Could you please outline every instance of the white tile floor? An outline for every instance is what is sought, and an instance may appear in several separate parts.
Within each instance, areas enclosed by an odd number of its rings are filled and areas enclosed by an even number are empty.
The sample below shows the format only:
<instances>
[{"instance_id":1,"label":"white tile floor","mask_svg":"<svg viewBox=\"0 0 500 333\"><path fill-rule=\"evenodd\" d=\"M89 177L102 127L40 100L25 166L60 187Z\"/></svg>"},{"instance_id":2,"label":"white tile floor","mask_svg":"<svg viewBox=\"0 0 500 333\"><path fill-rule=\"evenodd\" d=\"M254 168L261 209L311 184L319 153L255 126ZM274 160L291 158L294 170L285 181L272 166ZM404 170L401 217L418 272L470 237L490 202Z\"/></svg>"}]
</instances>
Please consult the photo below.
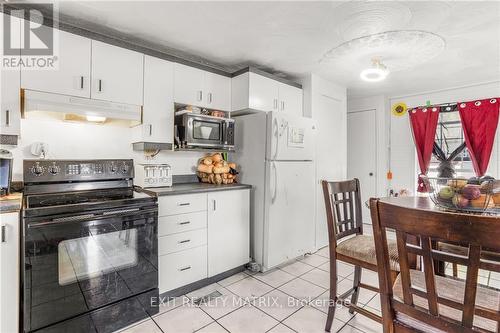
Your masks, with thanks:
<instances>
[{"instance_id":1,"label":"white tile floor","mask_svg":"<svg viewBox=\"0 0 500 333\"><path fill-rule=\"evenodd\" d=\"M265 273L242 272L173 300L161 308L159 314L125 329L121 333L150 332L154 333L169 332L181 333L186 332L214 333L223 332L241 333L288 332L312 333L323 332L326 319L329 291L329 268L328 249L324 248L313 254L287 264L279 268ZM368 319L349 314L346 308L337 308L335 319L332 326L332 332L350 333L361 333L382 332L380 325ZM339 262L338 266L339 274L339 294L350 288L352 284L353 267ZM379 304L375 293L368 291L362 291L359 298L359 303L377 308ZM215 296L196 306L193 300L211 294ZM365 280L371 283L377 277L368 273Z\"/></svg>"},{"instance_id":2,"label":"white tile floor","mask_svg":"<svg viewBox=\"0 0 500 333\"><path fill-rule=\"evenodd\" d=\"M223 280L175 299L160 307L160 313L150 318L126 328L120 333L137 333L141 332L154 333L178 333L189 332L212 333L226 332L239 333L286 333L290 332L309 333L324 332L329 295L329 269L328 248L324 248L313 254L287 264L279 268L265 273L241 272ZM359 314L351 315L345 307L337 307L331 332L348 333L382 333L382 325ZM337 262L339 278L336 293L341 294L352 287L353 269L351 265ZM357 303L380 314L380 301L377 293L362 288ZM479 282L500 289L500 274L481 272ZM362 281L378 287L378 276L374 272L363 270ZM213 296L197 306L192 301L211 294ZM459 266L459 276L464 274L464 268ZM451 274L451 266L447 265L447 274Z\"/></svg>"}]
</instances>

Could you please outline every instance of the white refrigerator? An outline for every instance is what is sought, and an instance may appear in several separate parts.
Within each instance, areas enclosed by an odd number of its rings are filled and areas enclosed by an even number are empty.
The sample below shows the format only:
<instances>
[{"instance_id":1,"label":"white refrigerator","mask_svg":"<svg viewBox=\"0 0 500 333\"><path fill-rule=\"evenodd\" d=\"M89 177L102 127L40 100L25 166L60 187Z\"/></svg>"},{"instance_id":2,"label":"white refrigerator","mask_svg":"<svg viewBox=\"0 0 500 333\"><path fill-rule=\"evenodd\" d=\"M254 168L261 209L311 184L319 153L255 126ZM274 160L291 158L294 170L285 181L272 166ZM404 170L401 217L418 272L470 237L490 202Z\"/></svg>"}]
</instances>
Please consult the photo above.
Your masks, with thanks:
<instances>
[{"instance_id":1,"label":"white refrigerator","mask_svg":"<svg viewBox=\"0 0 500 333\"><path fill-rule=\"evenodd\" d=\"M253 185L251 200L251 254L253 259L263 272L314 250L315 242L315 173L314 156L315 126L312 119L288 115L282 112L261 112L235 118L235 138L236 152L231 156L240 166L239 182Z\"/></svg>"}]
</instances>

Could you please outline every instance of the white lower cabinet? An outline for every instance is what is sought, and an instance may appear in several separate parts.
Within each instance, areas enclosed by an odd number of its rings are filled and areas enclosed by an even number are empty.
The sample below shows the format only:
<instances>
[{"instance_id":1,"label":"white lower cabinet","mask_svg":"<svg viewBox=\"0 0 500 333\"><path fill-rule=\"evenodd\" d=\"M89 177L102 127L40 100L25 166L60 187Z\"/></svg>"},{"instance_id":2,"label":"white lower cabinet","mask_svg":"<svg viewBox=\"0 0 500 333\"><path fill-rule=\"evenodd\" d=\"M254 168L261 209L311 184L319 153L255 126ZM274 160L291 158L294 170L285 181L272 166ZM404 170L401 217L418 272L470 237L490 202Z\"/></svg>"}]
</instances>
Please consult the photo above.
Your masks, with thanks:
<instances>
[{"instance_id":1,"label":"white lower cabinet","mask_svg":"<svg viewBox=\"0 0 500 333\"><path fill-rule=\"evenodd\" d=\"M208 193L208 276L213 276L231 269L245 264L249 262L250 216L250 202L249 189L240 190L213 192Z\"/></svg>"},{"instance_id":2,"label":"white lower cabinet","mask_svg":"<svg viewBox=\"0 0 500 333\"><path fill-rule=\"evenodd\" d=\"M250 221L249 210L249 189L166 196L159 198L158 244L159 262L159 287L160 293L170 291L243 265L249 262L249 225Z\"/></svg>"},{"instance_id":3,"label":"white lower cabinet","mask_svg":"<svg viewBox=\"0 0 500 333\"><path fill-rule=\"evenodd\" d=\"M207 245L195 248L162 256L159 257L159 292L163 293L203 279L207 277Z\"/></svg>"},{"instance_id":4,"label":"white lower cabinet","mask_svg":"<svg viewBox=\"0 0 500 333\"><path fill-rule=\"evenodd\" d=\"M18 332L19 314L19 231L19 215L16 211L15 213L5 213L0 215L0 226L1 230L0 241L0 262L1 266L0 289L0 332Z\"/></svg>"}]
</instances>

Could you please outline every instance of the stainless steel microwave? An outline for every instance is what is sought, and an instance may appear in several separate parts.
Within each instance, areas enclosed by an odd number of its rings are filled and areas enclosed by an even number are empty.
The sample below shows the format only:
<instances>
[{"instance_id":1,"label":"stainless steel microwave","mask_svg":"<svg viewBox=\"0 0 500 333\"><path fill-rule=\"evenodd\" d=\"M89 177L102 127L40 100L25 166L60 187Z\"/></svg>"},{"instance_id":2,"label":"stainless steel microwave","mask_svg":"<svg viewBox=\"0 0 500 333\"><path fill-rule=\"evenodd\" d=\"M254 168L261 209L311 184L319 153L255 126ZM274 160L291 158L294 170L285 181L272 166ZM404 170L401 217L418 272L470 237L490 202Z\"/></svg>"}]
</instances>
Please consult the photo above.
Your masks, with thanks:
<instances>
[{"instance_id":1,"label":"stainless steel microwave","mask_svg":"<svg viewBox=\"0 0 500 333\"><path fill-rule=\"evenodd\" d=\"M210 116L190 113L175 116L176 134L176 143L179 149L217 149L229 151L234 150L234 134L235 124L234 119Z\"/></svg>"}]
</instances>

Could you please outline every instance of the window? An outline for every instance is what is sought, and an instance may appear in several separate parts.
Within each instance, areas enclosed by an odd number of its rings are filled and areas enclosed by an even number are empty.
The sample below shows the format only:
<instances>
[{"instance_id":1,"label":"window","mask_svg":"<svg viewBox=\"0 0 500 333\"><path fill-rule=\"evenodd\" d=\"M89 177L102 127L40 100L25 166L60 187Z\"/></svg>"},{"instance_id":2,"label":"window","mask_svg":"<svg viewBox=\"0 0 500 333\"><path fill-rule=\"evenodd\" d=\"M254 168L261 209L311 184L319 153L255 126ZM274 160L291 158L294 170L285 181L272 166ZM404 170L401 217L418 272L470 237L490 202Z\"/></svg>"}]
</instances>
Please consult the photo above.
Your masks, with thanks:
<instances>
[{"instance_id":1,"label":"window","mask_svg":"<svg viewBox=\"0 0 500 333\"><path fill-rule=\"evenodd\" d=\"M464 136L460 119L459 112L455 110L447 111L441 110L436 131L435 143L441 148L444 153L448 156L464 142ZM454 160L453 165L456 172L455 177L469 178L475 176L471 160L467 148L465 148ZM439 162L435 155L433 153L428 173L428 177L437 177Z\"/></svg>"}]
</instances>

